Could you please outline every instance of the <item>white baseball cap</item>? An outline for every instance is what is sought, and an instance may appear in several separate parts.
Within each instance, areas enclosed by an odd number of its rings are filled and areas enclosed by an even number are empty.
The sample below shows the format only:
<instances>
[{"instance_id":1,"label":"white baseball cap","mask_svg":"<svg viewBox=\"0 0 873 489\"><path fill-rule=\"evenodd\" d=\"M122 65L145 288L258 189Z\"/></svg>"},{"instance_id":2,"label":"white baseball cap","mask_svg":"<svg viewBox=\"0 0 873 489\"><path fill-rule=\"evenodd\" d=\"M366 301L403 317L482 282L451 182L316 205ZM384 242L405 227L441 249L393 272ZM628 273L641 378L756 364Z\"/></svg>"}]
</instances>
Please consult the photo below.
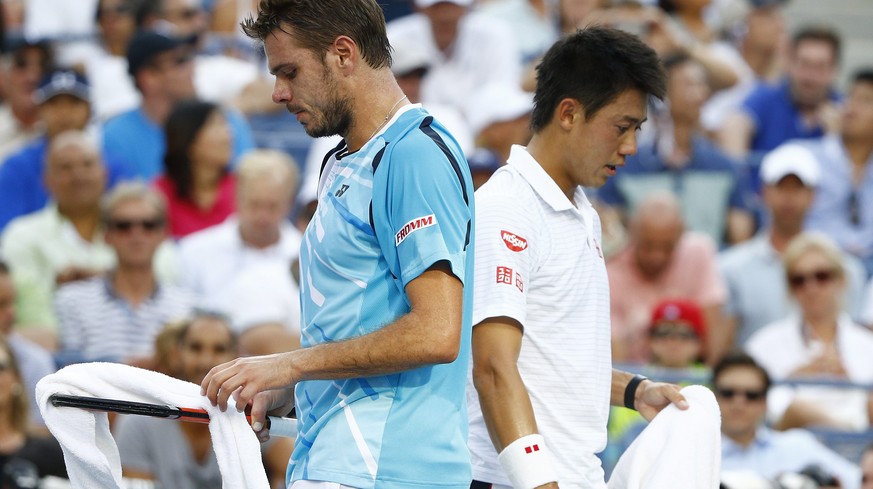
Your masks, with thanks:
<instances>
[{"instance_id":1,"label":"white baseball cap","mask_svg":"<svg viewBox=\"0 0 873 489\"><path fill-rule=\"evenodd\" d=\"M760 176L763 183L770 185L776 184L787 175L796 175L806 187L814 187L818 185L820 178L820 167L818 161L809 149L796 143L786 143L771 151L763 158L760 170Z\"/></svg>"},{"instance_id":2,"label":"white baseball cap","mask_svg":"<svg viewBox=\"0 0 873 489\"><path fill-rule=\"evenodd\" d=\"M422 9L427 8L435 4L442 2L446 2L451 3L462 6L469 6L473 4L474 0L415 0L415 6Z\"/></svg>"},{"instance_id":3,"label":"white baseball cap","mask_svg":"<svg viewBox=\"0 0 873 489\"><path fill-rule=\"evenodd\" d=\"M513 120L531 112L533 108L533 94L524 91L516 84L508 82L494 82L475 91L469 99L465 112L471 132L476 135L485 128L494 123Z\"/></svg>"}]
</instances>

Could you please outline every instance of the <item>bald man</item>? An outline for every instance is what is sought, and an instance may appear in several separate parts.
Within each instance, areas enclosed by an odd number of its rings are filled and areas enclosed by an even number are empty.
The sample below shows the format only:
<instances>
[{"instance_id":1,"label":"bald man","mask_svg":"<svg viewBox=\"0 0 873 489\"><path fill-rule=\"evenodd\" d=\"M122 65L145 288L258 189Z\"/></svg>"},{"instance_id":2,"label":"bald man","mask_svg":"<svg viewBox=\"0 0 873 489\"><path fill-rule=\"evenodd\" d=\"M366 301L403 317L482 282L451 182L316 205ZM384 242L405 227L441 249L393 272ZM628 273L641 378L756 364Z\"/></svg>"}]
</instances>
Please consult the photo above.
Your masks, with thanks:
<instances>
[{"instance_id":1,"label":"bald man","mask_svg":"<svg viewBox=\"0 0 873 489\"><path fill-rule=\"evenodd\" d=\"M614 362L649 362L646 331L653 307L663 299L691 299L703 308L707 324L710 351L721 352L719 348L713 346L722 343L719 333L721 321L721 309L728 293L717 268L716 257L717 248L713 240L707 235L686 231L679 204L673 194L657 192L645 197L629 220L629 244L607 262L610 291Z\"/></svg>"}]
</instances>

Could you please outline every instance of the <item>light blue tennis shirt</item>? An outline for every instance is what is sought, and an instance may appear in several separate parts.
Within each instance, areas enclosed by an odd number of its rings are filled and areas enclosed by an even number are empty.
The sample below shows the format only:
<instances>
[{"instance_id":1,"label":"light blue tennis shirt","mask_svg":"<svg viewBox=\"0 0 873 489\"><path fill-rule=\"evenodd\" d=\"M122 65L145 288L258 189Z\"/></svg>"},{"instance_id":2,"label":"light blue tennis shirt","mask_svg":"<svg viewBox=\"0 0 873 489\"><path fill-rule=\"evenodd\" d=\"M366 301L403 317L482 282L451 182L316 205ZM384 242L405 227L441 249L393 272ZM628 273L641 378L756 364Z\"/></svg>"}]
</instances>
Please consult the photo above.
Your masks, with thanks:
<instances>
[{"instance_id":1,"label":"light blue tennis shirt","mask_svg":"<svg viewBox=\"0 0 873 489\"><path fill-rule=\"evenodd\" d=\"M445 261L464 285L463 331L459 355L453 363L427 366L394 374L352 379L299 382L295 391L300 430L288 468L288 482L301 479L334 482L362 489L436 488L469 489L471 474L467 437L465 385L470 352L473 257L473 188L468 165L455 139L419 105L403 107L384 130L355 153L348 153L343 144L328 154L319 186L318 208L304 235L300 258L302 341L304 347L358 337L379 330L410 311L405 286L437 262Z\"/></svg>"}]
</instances>

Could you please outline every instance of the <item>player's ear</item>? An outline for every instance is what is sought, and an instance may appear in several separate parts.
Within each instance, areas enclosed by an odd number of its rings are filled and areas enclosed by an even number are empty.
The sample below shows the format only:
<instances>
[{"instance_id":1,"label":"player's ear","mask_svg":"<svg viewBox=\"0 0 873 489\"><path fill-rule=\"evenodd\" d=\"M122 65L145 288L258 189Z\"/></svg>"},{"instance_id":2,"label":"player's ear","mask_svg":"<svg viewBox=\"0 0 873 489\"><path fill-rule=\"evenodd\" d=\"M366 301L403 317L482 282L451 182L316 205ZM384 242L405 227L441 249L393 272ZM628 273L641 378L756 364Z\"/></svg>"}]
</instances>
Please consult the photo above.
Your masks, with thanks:
<instances>
[{"instance_id":1,"label":"player's ear","mask_svg":"<svg viewBox=\"0 0 873 489\"><path fill-rule=\"evenodd\" d=\"M342 35L337 37L331 47L330 51L335 57L338 68L342 70L349 70L354 67L356 60L357 62L358 47L354 40L347 36Z\"/></svg>"},{"instance_id":2,"label":"player's ear","mask_svg":"<svg viewBox=\"0 0 873 489\"><path fill-rule=\"evenodd\" d=\"M555 120L562 129L569 130L572 128L575 123L580 122L584 115L584 110L579 102L572 98L563 98L558 104L555 110Z\"/></svg>"}]
</instances>

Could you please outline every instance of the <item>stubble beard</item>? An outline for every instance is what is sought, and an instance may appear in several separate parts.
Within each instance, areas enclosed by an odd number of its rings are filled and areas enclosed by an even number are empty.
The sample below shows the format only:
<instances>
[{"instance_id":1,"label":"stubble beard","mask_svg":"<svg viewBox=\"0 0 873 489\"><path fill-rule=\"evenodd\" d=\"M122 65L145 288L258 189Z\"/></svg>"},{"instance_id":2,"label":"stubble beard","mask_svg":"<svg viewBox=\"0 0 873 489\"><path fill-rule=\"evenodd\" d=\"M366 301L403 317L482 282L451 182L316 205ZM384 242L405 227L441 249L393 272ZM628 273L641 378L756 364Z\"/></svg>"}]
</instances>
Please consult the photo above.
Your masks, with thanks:
<instances>
[{"instance_id":1,"label":"stubble beard","mask_svg":"<svg viewBox=\"0 0 873 489\"><path fill-rule=\"evenodd\" d=\"M346 96L341 96L335 80L325 65L323 70L325 91L328 95L328 101L324 108L320 111L319 119L305 126L305 131L310 137L317 138L338 135L346 137L351 126L352 116L351 99Z\"/></svg>"}]
</instances>

